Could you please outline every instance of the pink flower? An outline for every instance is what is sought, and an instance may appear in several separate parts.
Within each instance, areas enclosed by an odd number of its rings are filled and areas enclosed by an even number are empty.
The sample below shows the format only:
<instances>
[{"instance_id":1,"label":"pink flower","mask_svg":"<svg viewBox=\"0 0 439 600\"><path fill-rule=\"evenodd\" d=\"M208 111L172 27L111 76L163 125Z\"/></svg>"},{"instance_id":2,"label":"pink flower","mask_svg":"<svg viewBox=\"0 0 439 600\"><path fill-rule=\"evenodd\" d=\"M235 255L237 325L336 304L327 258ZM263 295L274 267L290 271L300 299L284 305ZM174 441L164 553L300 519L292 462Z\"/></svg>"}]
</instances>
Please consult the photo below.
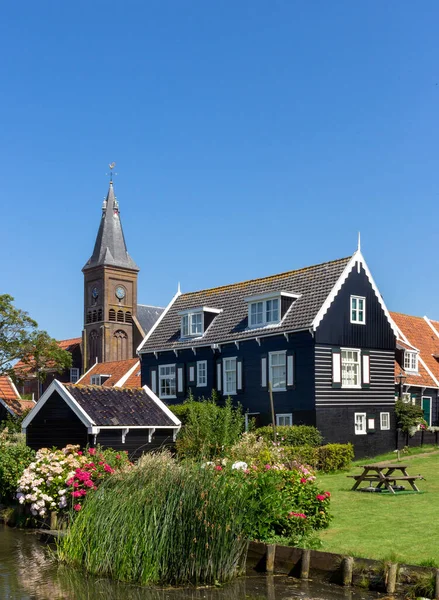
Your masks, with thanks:
<instances>
[{"instance_id":1,"label":"pink flower","mask_svg":"<svg viewBox=\"0 0 439 600\"><path fill-rule=\"evenodd\" d=\"M92 454L92 456L96 454L96 449L94 448L90 448L88 451L91 456Z\"/></svg>"},{"instance_id":2,"label":"pink flower","mask_svg":"<svg viewBox=\"0 0 439 600\"><path fill-rule=\"evenodd\" d=\"M114 471L111 467L110 465L106 464L104 466L104 470L109 473L113 473Z\"/></svg>"},{"instance_id":3,"label":"pink flower","mask_svg":"<svg viewBox=\"0 0 439 600\"><path fill-rule=\"evenodd\" d=\"M94 485L92 480L88 480L84 482L84 485L90 488L92 488Z\"/></svg>"},{"instance_id":4,"label":"pink flower","mask_svg":"<svg viewBox=\"0 0 439 600\"><path fill-rule=\"evenodd\" d=\"M80 490L76 490L78 491L75 491L71 493L72 497L77 498L82 496L82 492Z\"/></svg>"},{"instance_id":5,"label":"pink flower","mask_svg":"<svg viewBox=\"0 0 439 600\"><path fill-rule=\"evenodd\" d=\"M83 454L83 452L82 451L78 451L77 454L77 455L82 456Z\"/></svg>"},{"instance_id":6,"label":"pink flower","mask_svg":"<svg viewBox=\"0 0 439 600\"><path fill-rule=\"evenodd\" d=\"M66 483L69 487L70 486L74 483L74 480L75 479L71 478L67 480Z\"/></svg>"},{"instance_id":7,"label":"pink flower","mask_svg":"<svg viewBox=\"0 0 439 600\"><path fill-rule=\"evenodd\" d=\"M328 491L326 491L325 490L324 495L329 498L331 495L332 494Z\"/></svg>"},{"instance_id":8,"label":"pink flower","mask_svg":"<svg viewBox=\"0 0 439 600\"><path fill-rule=\"evenodd\" d=\"M80 511L81 509L81 505L79 504L75 504L77 505L73 505L75 506L73 507L75 511Z\"/></svg>"},{"instance_id":9,"label":"pink flower","mask_svg":"<svg viewBox=\"0 0 439 600\"><path fill-rule=\"evenodd\" d=\"M98 461L100 462L97 464L102 465L105 463L103 461Z\"/></svg>"},{"instance_id":10,"label":"pink flower","mask_svg":"<svg viewBox=\"0 0 439 600\"><path fill-rule=\"evenodd\" d=\"M288 518L295 517L303 519L305 519L307 518L305 514L303 513L290 512L288 515Z\"/></svg>"},{"instance_id":11,"label":"pink flower","mask_svg":"<svg viewBox=\"0 0 439 600\"><path fill-rule=\"evenodd\" d=\"M218 471L222 471L222 467L221 465L217 465L213 468Z\"/></svg>"},{"instance_id":12,"label":"pink flower","mask_svg":"<svg viewBox=\"0 0 439 600\"><path fill-rule=\"evenodd\" d=\"M326 500L326 495L318 494L317 496L316 494L316 499L320 501L322 501Z\"/></svg>"},{"instance_id":13,"label":"pink flower","mask_svg":"<svg viewBox=\"0 0 439 600\"><path fill-rule=\"evenodd\" d=\"M266 464L265 467L266 470L270 470L271 466L268 464Z\"/></svg>"},{"instance_id":14,"label":"pink flower","mask_svg":"<svg viewBox=\"0 0 439 600\"><path fill-rule=\"evenodd\" d=\"M304 484L307 483L307 479L305 478L301 478L300 481L300 483Z\"/></svg>"},{"instance_id":15,"label":"pink flower","mask_svg":"<svg viewBox=\"0 0 439 600\"><path fill-rule=\"evenodd\" d=\"M121 457L118 453L116 456L116 459L121 459Z\"/></svg>"}]
</instances>

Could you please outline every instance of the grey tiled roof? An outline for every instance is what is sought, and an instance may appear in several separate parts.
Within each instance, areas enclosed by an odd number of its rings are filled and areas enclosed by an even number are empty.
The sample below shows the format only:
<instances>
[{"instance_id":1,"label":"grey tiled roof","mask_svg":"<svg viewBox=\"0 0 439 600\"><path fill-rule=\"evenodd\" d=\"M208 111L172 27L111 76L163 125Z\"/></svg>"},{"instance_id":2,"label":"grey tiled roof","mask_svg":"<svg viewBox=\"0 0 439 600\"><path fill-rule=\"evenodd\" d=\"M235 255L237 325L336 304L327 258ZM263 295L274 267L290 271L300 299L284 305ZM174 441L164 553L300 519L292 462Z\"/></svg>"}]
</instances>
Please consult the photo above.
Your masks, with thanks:
<instances>
[{"instance_id":1,"label":"grey tiled roof","mask_svg":"<svg viewBox=\"0 0 439 600\"><path fill-rule=\"evenodd\" d=\"M147 334L164 310L164 307L159 307L147 305L137 304L137 318L145 334Z\"/></svg>"},{"instance_id":2,"label":"grey tiled roof","mask_svg":"<svg viewBox=\"0 0 439 600\"><path fill-rule=\"evenodd\" d=\"M133 389L96 386L66 385L68 391L97 426L136 426L155 427L176 426L171 419L142 388Z\"/></svg>"},{"instance_id":3,"label":"grey tiled roof","mask_svg":"<svg viewBox=\"0 0 439 600\"><path fill-rule=\"evenodd\" d=\"M118 204L114 194L113 185L111 181L109 189L103 208L101 221L92 255L83 268L85 270L98 266L105 265L131 269L139 271L139 269L128 253L122 228Z\"/></svg>"},{"instance_id":4,"label":"grey tiled roof","mask_svg":"<svg viewBox=\"0 0 439 600\"><path fill-rule=\"evenodd\" d=\"M269 333L282 333L309 327L351 258L347 257L333 261L301 269L267 277L201 291L182 294L176 300L160 323L143 345L141 352L182 348L237 341ZM301 295L293 304L279 326L256 329L248 329L248 306L244 299L251 295L282 291ZM183 310L202 306L223 310L215 318L205 334L199 338L180 341L181 316L177 313Z\"/></svg>"}]
</instances>

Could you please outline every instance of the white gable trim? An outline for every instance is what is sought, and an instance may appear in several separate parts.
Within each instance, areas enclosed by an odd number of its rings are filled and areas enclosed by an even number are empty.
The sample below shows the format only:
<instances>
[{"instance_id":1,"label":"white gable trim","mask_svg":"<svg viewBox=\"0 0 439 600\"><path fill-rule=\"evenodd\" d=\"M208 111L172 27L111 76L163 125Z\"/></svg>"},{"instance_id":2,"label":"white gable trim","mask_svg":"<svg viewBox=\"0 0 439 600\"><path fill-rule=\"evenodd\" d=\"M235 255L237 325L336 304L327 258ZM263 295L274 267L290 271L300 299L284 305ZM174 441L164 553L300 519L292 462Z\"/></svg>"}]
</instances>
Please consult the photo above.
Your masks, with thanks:
<instances>
[{"instance_id":1,"label":"white gable trim","mask_svg":"<svg viewBox=\"0 0 439 600\"><path fill-rule=\"evenodd\" d=\"M436 384L437 387L439 387L439 382L432 372L426 364L420 355L418 355L418 360L423 366L432 379Z\"/></svg>"},{"instance_id":2,"label":"white gable trim","mask_svg":"<svg viewBox=\"0 0 439 600\"><path fill-rule=\"evenodd\" d=\"M82 381L90 372L98 363L97 360L84 374L80 377L76 383L77 384L81 384ZM86 382L85 385L87 385Z\"/></svg>"},{"instance_id":3,"label":"white gable trim","mask_svg":"<svg viewBox=\"0 0 439 600\"><path fill-rule=\"evenodd\" d=\"M423 317L426 322L430 327L436 336L439 338L439 333L431 322L429 318L426 316Z\"/></svg>"},{"instance_id":4,"label":"white gable trim","mask_svg":"<svg viewBox=\"0 0 439 600\"><path fill-rule=\"evenodd\" d=\"M16 414L6 403L1 397L0 400L0 404L2 404L7 411L13 416L16 416Z\"/></svg>"},{"instance_id":5,"label":"white gable trim","mask_svg":"<svg viewBox=\"0 0 439 600\"><path fill-rule=\"evenodd\" d=\"M353 255L343 271L341 275L315 317L312 323L312 327L314 331L316 330L351 272L356 264L359 271L360 265L364 268L366 275L391 327L397 337L397 333L395 325L383 300L362 254L360 250L357 250Z\"/></svg>"},{"instance_id":6,"label":"white gable trim","mask_svg":"<svg viewBox=\"0 0 439 600\"><path fill-rule=\"evenodd\" d=\"M154 324L138 347L136 351L137 354L141 354L142 352L141 348L147 341L158 326L169 311L172 306L178 297L181 295L180 287L179 285L177 292L171 300L169 304L161 314Z\"/></svg>"},{"instance_id":7,"label":"white gable trim","mask_svg":"<svg viewBox=\"0 0 439 600\"><path fill-rule=\"evenodd\" d=\"M128 379L134 372L136 370L141 367L140 366L140 361L137 361L134 365L134 366L129 369L114 385L113 387L123 387L124 384Z\"/></svg>"},{"instance_id":8,"label":"white gable trim","mask_svg":"<svg viewBox=\"0 0 439 600\"><path fill-rule=\"evenodd\" d=\"M419 354L420 350L411 344L408 339L396 323L392 320L394 324L397 334L397 342L399 338L402 341ZM406 350L405 347L404 350Z\"/></svg>"},{"instance_id":9,"label":"white gable trim","mask_svg":"<svg viewBox=\"0 0 439 600\"><path fill-rule=\"evenodd\" d=\"M55 379L44 393L35 406L25 418L22 424L22 430L24 433L27 427L45 404L51 396L54 391L58 392L69 407L75 413L85 426L90 427L96 424L94 422L90 417L83 409L63 385L62 383Z\"/></svg>"},{"instance_id":10,"label":"white gable trim","mask_svg":"<svg viewBox=\"0 0 439 600\"><path fill-rule=\"evenodd\" d=\"M145 392L158 406L162 411L164 413L173 421L178 428L182 427L181 426L181 421L177 418L163 401L146 385L144 385L143 388Z\"/></svg>"}]
</instances>

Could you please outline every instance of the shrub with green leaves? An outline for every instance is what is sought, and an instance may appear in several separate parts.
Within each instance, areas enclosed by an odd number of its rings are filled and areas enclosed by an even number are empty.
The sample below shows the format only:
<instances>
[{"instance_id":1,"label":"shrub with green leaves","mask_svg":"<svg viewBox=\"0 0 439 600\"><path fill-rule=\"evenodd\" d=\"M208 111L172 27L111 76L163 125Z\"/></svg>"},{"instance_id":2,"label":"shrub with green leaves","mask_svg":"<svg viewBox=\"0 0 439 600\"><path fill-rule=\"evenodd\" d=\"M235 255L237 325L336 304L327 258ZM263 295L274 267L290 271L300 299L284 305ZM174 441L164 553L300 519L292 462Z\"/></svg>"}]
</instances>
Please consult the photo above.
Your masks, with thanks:
<instances>
[{"instance_id":1,"label":"shrub with green leaves","mask_svg":"<svg viewBox=\"0 0 439 600\"><path fill-rule=\"evenodd\" d=\"M239 438L244 428L244 418L240 405L234 406L231 399L227 398L223 407L217 404L215 396L198 401L191 398L182 405L170 407L179 418L183 417L183 425L177 437L176 443L177 453L180 458L190 458L206 460L225 455L227 451Z\"/></svg>"},{"instance_id":2,"label":"shrub with green leaves","mask_svg":"<svg viewBox=\"0 0 439 600\"><path fill-rule=\"evenodd\" d=\"M19 479L22 475L23 471L27 468L34 458L35 452L24 444L18 444L5 442L0 436L0 502L8 503L14 500Z\"/></svg>"},{"instance_id":3,"label":"shrub with green leaves","mask_svg":"<svg viewBox=\"0 0 439 600\"><path fill-rule=\"evenodd\" d=\"M404 433L412 435L416 432L418 425L426 426L426 422L424 416L422 408L418 405L404 402L402 400L398 400L395 404L395 410L397 426Z\"/></svg>"},{"instance_id":4,"label":"shrub with green leaves","mask_svg":"<svg viewBox=\"0 0 439 600\"><path fill-rule=\"evenodd\" d=\"M307 425L295 425L291 426L276 426L276 441L281 443L285 446L311 446L316 447L321 445L323 440L322 436L316 427ZM267 426L258 428L255 431L256 435L262 437L268 441L274 441L273 430L272 424Z\"/></svg>"},{"instance_id":5,"label":"shrub with green leaves","mask_svg":"<svg viewBox=\"0 0 439 600\"><path fill-rule=\"evenodd\" d=\"M322 446L318 449L318 470L325 472L329 472L349 469L351 463L354 458L354 449L352 444L348 443L349 444L329 444Z\"/></svg>"}]
</instances>

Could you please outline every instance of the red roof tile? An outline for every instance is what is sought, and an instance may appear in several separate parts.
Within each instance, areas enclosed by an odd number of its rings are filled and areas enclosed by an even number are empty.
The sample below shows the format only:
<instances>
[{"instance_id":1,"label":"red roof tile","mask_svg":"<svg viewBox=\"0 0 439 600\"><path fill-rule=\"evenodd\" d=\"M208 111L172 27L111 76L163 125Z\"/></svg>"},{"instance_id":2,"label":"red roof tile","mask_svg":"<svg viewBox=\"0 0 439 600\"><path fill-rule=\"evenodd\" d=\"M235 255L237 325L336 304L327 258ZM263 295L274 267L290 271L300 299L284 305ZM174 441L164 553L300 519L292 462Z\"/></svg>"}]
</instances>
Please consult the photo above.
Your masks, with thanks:
<instances>
[{"instance_id":1,"label":"red roof tile","mask_svg":"<svg viewBox=\"0 0 439 600\"><path fill-rule=\"evenodd\" d=\"M433 355L439 355L439 338L434 332L424 318L392 312L390 314L393 320L402 334L409 343L419 350L419 356L425 364L427 369L419 361L419 375L406 372L407 379L406 383L416 386L438 387L438 385L427 371L429 370L437 381L439 378L439 362ZM400 372L400 368L398 364L398 373Z\"/></svg>"},{"instance_id":2,"label":"red roof tile","mask_svg":"<svg viewBox=\"0 0 439 600\"><path fill-rule=\"evenodd\" d=\"M128 373L136 364L140 365L139 358L134 358L121 361L114 361L94 364L78 381L77 384L84 385L91 385L91 377L94 375L111 375L103 384L104 387L112 387L120 381L122 377ZM140 387L140 376L139 379L134 379L135 385L124 383L122 387ZM140 371L140 367L135 372ZM132 375L128 378L131 379Z\"/></svg>"},{"instance_id":3,"label":"red roof tile","mask_svg":"<svg viewBox=\"0 0 439 600\"><path fill-rule=\"evenodd\" d=\"M18 416L22 415L24 411L29 410L36 404L32 401L22 400L17 390L10 377L2 376L0 379L0 402Z\"/></svg>"},{"instance_id":4,"label":"red roof tile","mask_svg":"<svg viewBox=\"0 0 439 600\"><path fill-rule=\"evenodd\" d=\"M13 366L18 378L18 374L21 379L25 375L32 376L32 366L23 362L24 361L20 360ZM72 338L65 340L59 340L58 343L61 349L73 352L74 348L82 343L82 338Z\"/></svg>"}]
</instances>

